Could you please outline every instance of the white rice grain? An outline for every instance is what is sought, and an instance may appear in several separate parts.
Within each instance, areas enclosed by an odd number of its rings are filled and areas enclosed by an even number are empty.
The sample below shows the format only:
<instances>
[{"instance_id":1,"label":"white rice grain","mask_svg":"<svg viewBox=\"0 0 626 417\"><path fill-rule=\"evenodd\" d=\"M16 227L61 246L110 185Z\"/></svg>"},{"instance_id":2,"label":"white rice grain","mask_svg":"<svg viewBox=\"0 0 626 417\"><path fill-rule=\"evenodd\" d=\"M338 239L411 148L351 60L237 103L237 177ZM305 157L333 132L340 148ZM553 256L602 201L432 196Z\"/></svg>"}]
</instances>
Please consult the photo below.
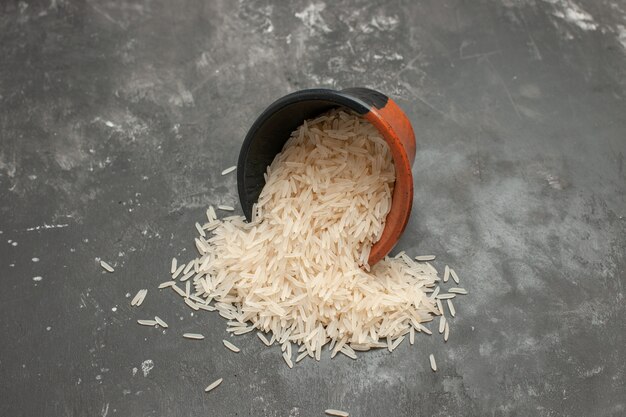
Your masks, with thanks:
<instances>
[{"instance_id":1,"label":"white rice grain","mask_svg":"<svg viewBox=\"0 0 626 417\"><path fill-rule=\"evenodd\" d=\"M284 352L282 356L286 363L289 368L293 368L293 363L290 356L287 352Z\"/></svg>"},{"instance_id":2,"label":"white rice grain","mask_svg":"<svg viewBox=\"0 0 626 417\"><path fill-rule=\"evenodd\" d=\"M446 283L448 282L450 274L450 269L448 265L445 265L443 278L443 282Z\"/></svg>"},{"instance_id":3,"label":"white rice grain","mask_svg":"<svg viewBox=\"0 0 626 417\"><path fill-rule=\"evenodd\" d=\"M137 320L137 323L144 326L156 326L158 323L154 320L145 320L139 319L141 320Z\"/></svg>"},{"instance_id":4,"label":"white rice grain","mask_svg":"<svg viewBox=\"0 0 626 417\"><path fill-rule=\"evenodd\" d=\"M341 417L349 417L349 413L341 410L333 409L326 409L325 412L325 414L332 416Z\"/></svg>"},{"instance_id":5,"label":"white rice grain","mask_svg":"<svg viewBox=\"0 0 626 417\"><path fill-rule=\"evenodd\" d=\"M184 264L182 265L181 265L176 269L172 275L172 279L176 279L180 274L182 272L186 265Z\"/></svg>"},{"instance_id":6,"label":"white rice grain","mask_svg":"<svg viewBox=\"0 0 626 417\"><path fill-rule=\"evenodd\" d=\"M215 381L209 385L205 388L205 392L209 392L211 391L221 384L223 380L223 378L219 378L219 379Z\"/></svg>"},{"instance_id":7,"label":"white rice grain","mask_svg":"<svg viewBox=\"0 0 626 417\"><path fill-rule=\"evenodd\" d=\"M186 297L186 293L179 287L175 284L172 284L171 287L176 293L182 297Z\"/></svg>"},{"instance_id":8,"label":"white rice grain","mask_svg":"<svg viewBox=\"0 0 626 417\"><path fill-rule=\"evenodd\" d=\"M258 332L257 335L262 342L267 346L271 346L271 345L268 339L262 334L264 333Z\"/></svg>"},{"instance_id":9,"label":"white rice grain","mask_svg":"<svg viewBox=\"0 0 626 417\"><path fill-rule=\"evenodd\" d=\"M100 262L101 267L107 271L107 272L112 273L114 272L114 268L109 264L106 262L102 260Z\"/></svg>"},{"instance_id":10,"label":"white rice grain","mask_svg":"<svg viewBox=\"0 0 626 417\"><path fill-rule=\"evenodd\" d=\"M157 324L163 328L168 328L168 324L160 318L157 315L156 317L155 315L154 320Z\"/></svg>"},{"instance_id":11,"label":"white rice grain","mask_svg":"<svg viewBox=\"0 0 626 417\"><path fill-rule=\"evenodd\" d=\"M202 334L194 333L184 333L183 336L184 338L196 340L200 340L204 339L204 336Z\"/></svg>"},{"instance_id":12,"label":"white rice grain","mask_svg":"<svg viewBox=\"0 0 626 417\"><path fill-rule=\"evenodd\" d=\"M435 359L433 354L430 354L429 357L430 365L432 370L436 372L437 371L437 367Z\"/></svg>"},{"instance_id":13,"label":"white rice grain","mask_svg":"<svg viewBox=\"0 0 626 417\"><path fill-rule=\"evenodd\" d=\"M450 274L455 283L458 285L460 282L459 278L457 274L454 269L450 269Z\"/></svg>"},{"instance_id":14,"label":"white rice grain","mask_svg":"<svg viewBox=\"0 0 626 417\"><path fill-rule=\"evenodd\" d=\"M450 293L446 293L444 294L439 294L435 297L440 300L445 300L455 298L456 294Z\"/></svg>"},{"instance_id":15,"label":"white rice grain","mask_svg":"<svg viewBox=\"0 0 626 417\"><path fill-rule=\"evenodd\" d=\"M135 296L132 300L131 302L131 306L140 306L143 302L147 294L148 289L142 289L137 292Z\"/></svg>"},{"instance_id":16,"label":"white rice grain","mask_svg":"<svg viewBox=\"0 0 626 417\"><path fill-rule=\"evenodd\" d=\"M420 256L416 256L415 259L416 261L421 262L425 262L434 260L437 257L434 255L422 255Z\"/></svg>"},{"instance_id":17,"label":"white rice grain","mask_svg":"<svg viewBox=\"0 0 626 417\"><path fill-rule=\"evenodd\" d=\"M240 348L239 348L230 342L226 340L222 340L223 343L226 348L236 353L238 353L240 352Z\"/></svg>"},{"instance_id":18,"label":"white rice grain","mask_svg":"<svg viewBox=\"0 0 626 417\"><path fill-rule=\"evenodd\" d=\"M297 363L301 361L303 359L308 355L308 352L304 351L305 352L300 353L297 357L295 361Z\"/></svg>"},{"instance_id":19,"label":"white rice grain","mask_svg":"<svg viewBox=\"0 0 626 417\"><path fill-rule=\"evenodd\" d=\"M226 175L236 170L237 166L231 166L231 167L224 169L221 173L222 177L224 175Z\"/></svg>"},{"instance_id":20,"label":"white rice grain","mask_svg":"<svg viewBox=\"0 0 626 417\"><path fill-rule=\"evenodd\" d=\"M438 329L440 334L444 332L445 327L446 323L446 319L445 316L442 315L440 318L439 325L439 329Z\"/></svg>"},{"instance_id":21,"label":"white rice grain","mask_svg":"<svg viewBox=\"0 0 626 417\"><path fill-rule=\"evenodd\" d=\"M206 237L206 233L202 226L197 222L195 224L196 229L201 237Z\"/></svg>"},{"instance_id":22,"label":"white rice grain","mask_svg":"<svg viewBox=\"0 0 626 417\"><path fill-rule=\"evenodd\" d=\"M448 308L451 316L454 317L455 317L456 313L456 311L451 299L448 299L447 302Z\"/></svg>"},{"instance_id":23,"label":"white rice grain","mask_svg":"<svg viewBox=\"0 0 626 417\"><path fill-rule=\"evenodd\" d=\"M217 209L224 211L233 211L235 210L233 206L225 205L218 205Z\"/></svg>"},{"instance_id":24,"label":"white rice grain","mask_svg":"<svg viewBox=\"0 0 626 417\"><path fill-rule=\"evenodd\" d=\"M447 290L449 291L447 292L452 293L464 295L466 295L469 293L464 288L454 287Z\"/></svg>"},{"instance_id":25,"label":"white rice grain","mask_svg":"<svg viewBox=\"0 0 626 417\"><path fill-rule=\"evenodd\" d=\"M192 301L187 297L185 297L184 300L185 303L191 308L195 311L198 311L199 309L198 305Z\"/></svg>"}]
</instances>

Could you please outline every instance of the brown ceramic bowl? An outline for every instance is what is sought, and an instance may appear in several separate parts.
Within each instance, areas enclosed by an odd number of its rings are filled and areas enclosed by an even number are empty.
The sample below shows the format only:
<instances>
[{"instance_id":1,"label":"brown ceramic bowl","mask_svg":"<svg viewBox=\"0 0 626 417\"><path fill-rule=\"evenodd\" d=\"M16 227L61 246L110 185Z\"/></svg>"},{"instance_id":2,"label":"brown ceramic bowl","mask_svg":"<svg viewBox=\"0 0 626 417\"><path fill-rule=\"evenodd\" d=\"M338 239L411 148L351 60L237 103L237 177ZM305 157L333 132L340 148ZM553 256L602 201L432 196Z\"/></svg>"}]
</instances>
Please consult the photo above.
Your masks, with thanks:
<instances>
[{"instance_id":1,"label":"brown ceramic bowl","mask_svg":"<svg viewBox=\"0 0 626 417\"><path fill-rule=\"evenodd\" d=\"M312 118L335 107L346 107L362 115L376 127L389 145L395 165L396 178L391 207L382 236L372 248L369 258L369 264L373 265L387 255L398 241L408 222L412 206L413 194L413 183L411 167L414 160L416 147L413 129L406 115L394 101L378 91L365 88L350 88L339 91L328 89L313 89L297 91L278 99L263 112L251 127L242 145L239 157L237 177L239 197L245 217L250 220L253 205L257 200L264 185L264 174L276 155L280 152L293 131L302 124L304 120Z\"/></svg>"}]
</instances>

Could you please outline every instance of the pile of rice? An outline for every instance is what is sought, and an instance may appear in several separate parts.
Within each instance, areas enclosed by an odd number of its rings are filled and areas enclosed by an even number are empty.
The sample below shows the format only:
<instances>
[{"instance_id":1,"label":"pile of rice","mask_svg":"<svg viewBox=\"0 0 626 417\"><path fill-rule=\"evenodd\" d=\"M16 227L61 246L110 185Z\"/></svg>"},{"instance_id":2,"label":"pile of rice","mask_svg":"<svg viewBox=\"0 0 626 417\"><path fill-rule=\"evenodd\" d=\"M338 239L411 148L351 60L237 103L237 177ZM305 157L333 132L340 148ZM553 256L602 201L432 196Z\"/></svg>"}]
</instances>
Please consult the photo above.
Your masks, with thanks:
<instances>
[{"instance_id":1,"label":"pile of rice","mask_svg":"<svg viewBox=\"0 0 626 417\"><path fill-rule=\"evenodd\" d=\"M173 279L183 272L181 280L193 278L195 292L184 291L171 284L193 309L217 310L228 322L228 332L243 334L256 329L271 336L259 335L268 344L279 342L291 367L292 344L299 345L297 362L308 355L320 360L322 347L330 343L331 357L340 352L354 358L356 352L384 346L392 350L409 334L412 344L415 332L431 332L422 324L443 313L440 299L453 298L453 293L441 298L439 294L437 271L427 262L416 262L404 253L392 258L386 258L370 268L367 262L371 247L381 236L390 207L395 178L393 162L387 144L375 127L358 115L337 108L313 120L307 121L294 132L265 174L266 183L254 208L251 223L240 216L231 216L220 220L211 206L207 212L208 222L197 226L199 234L195 241L200 256L179 267L172 265Z\"/></svg>"}]
</instances>

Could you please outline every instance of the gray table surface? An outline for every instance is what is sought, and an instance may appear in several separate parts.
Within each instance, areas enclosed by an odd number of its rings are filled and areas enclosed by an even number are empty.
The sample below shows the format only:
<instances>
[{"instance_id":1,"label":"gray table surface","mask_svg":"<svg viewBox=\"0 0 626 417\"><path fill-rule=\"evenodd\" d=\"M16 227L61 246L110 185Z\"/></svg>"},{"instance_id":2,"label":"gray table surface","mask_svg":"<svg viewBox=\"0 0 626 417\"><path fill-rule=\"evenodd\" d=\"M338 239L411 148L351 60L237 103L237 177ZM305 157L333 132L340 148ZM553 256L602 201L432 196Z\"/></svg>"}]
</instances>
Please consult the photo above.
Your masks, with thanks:
<instances>
[{"instance_id":1,"label":"gray table surface","mask_svg":"<svg viewBox=\"0 0 626 417\"><path fill-rule=\"evenodd\" d=\"M108 1L2 1L0 13L0 416L320 416L328 406L346 410L353 416L617 416L626 414L626 310L624 303L626 232L626 103L626 2L605 0L407 1L178 1L170 0ZM157 284L167 279L171 256L187 259L193 255L194 221L201 219L207 204L238 204L234 174L222 178L219 171L235 163L246 130L266 105L290 91L316 87L370 86L389 94L405 109L415 127L419 149L414 163L415 195L412 219L397 248L412 254L438 254L435 266L454 265L470 294L458 302L448 344L439 337L418 336L416 345L364 354L356 362L344 357L303 362L290 371L282 362L279 348L266 349L252 333L236 340L244 352L236 355L222 348L226 322L214 314L193 314L169 291L157 291ZM166 331L138 326L134 321L157 314L171 323ZM129 295L148 287L145 305L131 309ZM200 343L181 339L185 331L200 331L209 337ZM202 388L220 376L225 383L208 395ZM101 257L116 267L114 274L104 273L97 262ZM440 370L433 374L427 360L430 353L436 354Z\"/></svg>"}]
</instances>

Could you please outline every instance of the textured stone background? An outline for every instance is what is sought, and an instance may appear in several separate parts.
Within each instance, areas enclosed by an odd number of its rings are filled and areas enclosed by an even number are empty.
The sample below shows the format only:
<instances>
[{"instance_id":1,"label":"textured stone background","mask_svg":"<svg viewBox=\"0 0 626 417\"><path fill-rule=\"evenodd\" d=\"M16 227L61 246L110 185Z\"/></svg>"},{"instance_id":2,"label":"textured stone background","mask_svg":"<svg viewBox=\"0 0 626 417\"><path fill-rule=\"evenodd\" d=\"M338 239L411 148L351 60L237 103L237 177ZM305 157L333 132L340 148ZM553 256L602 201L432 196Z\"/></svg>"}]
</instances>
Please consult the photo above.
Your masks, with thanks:
<instances>
[{"instance_id":1,"label":"textured stone background","mask_svg":"<svg viewBox=\"0 0 626 417\"><path fill-rule=\"evenodd\" d=\"M626 414L626 309L624 302L626 231L626 103L626 2L605 0L435 1L182 1L4 1L0 6L0 412L4 416L320 416L328 406L348 410L352 416L617 416ZM454 265L470 294L458 302L448 344L437 337L418 336L416 346L402 345L396 352L370 352L353 361L344 357L319 362L305 361L291 371L283 364L278 348L266 349L252 333L236 340L243 350L238 356L224 350L225 322L215 314L193 315L172 293L155 289L166 278L171 256L192 257L194 224L209 203L238 205L234 174L222 178L219 171L235 162L243 136L261 110L279 96L300 88L369 86L389 94L404 108L415 126L418 146L413 217L398 247L412 254L437 253L436 266ZM135 325L135 320L158 314L171 324L167 332ZM142 309L130 309L128 296L143 287L150 290ZM200 331L210 337L196 343L180 338L184 331ZM218 377L226 379L218 390L206 395L202 388ZM115 274L102 273L99 257L115 265ZM441 370L431 373L427 358L434 352Z\"/></svg>"}]
</instances>

